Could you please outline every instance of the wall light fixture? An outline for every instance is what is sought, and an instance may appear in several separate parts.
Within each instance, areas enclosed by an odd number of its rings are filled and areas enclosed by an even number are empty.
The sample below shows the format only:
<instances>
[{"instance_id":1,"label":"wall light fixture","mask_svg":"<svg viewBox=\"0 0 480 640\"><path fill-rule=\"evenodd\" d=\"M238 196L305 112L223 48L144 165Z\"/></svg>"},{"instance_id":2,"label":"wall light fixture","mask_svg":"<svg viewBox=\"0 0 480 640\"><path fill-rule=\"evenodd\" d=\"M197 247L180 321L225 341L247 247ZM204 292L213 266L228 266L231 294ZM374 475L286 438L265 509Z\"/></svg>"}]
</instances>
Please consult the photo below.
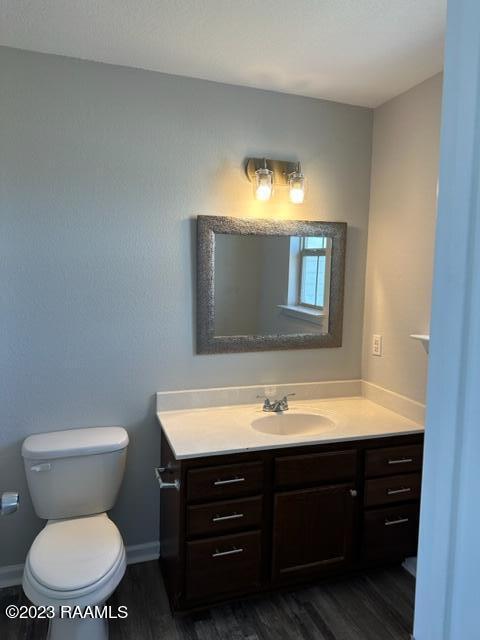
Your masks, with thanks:
<instances>
[{"instance_id":1,"label":"wall light fixture","mask_svg":"<svg viewBox=\"0 0 480 640\"><path fill-rule=\"evenodd\" d=\"M302 204L305 196L305 176L301 171L301 167L299 162L265 159L267 158L248 158L246 162L245 169L247 177L252 182L256 199L262 201L268 201L277 187L288 187L290 200L293 204Z\"/></svg>"}]
</instances>

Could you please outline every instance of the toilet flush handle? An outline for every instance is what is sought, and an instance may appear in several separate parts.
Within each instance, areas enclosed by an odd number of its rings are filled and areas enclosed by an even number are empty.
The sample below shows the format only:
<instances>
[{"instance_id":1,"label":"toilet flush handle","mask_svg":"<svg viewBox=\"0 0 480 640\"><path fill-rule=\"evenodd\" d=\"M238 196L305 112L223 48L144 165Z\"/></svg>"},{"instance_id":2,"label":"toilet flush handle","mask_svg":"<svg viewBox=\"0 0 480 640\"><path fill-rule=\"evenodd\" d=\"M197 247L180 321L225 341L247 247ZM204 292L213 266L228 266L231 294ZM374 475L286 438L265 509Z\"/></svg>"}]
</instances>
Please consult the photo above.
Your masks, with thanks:
<instances>
[{"instance_id":1,"label":"toilet flush handle","mask_svg":"<svg viewBox=\"0 0 480 640\"><path fill-rule=\"evenodd\" d=\"M37 472L50 471L51 469L51 464L49 463L39 463L41 464L34 465L30 467L30 471Z\"/></svg>"}]
</instances>

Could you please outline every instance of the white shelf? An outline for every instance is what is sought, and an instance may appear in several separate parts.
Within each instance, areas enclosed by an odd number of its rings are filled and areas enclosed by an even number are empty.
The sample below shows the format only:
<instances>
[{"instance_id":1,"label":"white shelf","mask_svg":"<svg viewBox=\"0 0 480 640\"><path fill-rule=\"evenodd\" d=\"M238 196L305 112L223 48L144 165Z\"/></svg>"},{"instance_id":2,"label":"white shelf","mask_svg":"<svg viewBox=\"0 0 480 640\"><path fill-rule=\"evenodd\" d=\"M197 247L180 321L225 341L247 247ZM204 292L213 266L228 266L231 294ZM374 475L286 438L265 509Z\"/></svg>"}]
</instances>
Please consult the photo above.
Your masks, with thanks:
<instances>
[{"instance_id":1,"label":"white shelf","mask_svg":"<svg viewBox=\"0 0 480 640\"><path fill-rule=\"evenodd\" d=\"M429 349L430 335L426 334L412 334L411 333L410 338L420 341L425 349L428 354Z\"/></svg>"}]
</instances>

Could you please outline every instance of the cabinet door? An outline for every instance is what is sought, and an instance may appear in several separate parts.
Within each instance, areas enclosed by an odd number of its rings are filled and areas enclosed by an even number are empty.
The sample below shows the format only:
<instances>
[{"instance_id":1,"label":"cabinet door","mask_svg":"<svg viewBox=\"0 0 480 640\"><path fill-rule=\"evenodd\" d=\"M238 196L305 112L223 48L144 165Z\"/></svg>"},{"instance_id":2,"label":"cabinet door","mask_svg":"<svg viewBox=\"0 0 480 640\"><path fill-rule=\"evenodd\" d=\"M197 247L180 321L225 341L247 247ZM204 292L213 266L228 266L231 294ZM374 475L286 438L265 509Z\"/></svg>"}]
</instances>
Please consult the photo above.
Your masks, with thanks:
<instances>
[{"instance_id":1,"label":"cabinet door","mask_svg":"<svg viewBox=\"0 0 480 640\"><path fill-rule=\"evenodd\" d=\"M355 493L352 483L286 492L276 493L274 501L273 546L273 580L277 582L288 582L330 573L349 563L352 549Z\"/></svg>"}]
</instances>

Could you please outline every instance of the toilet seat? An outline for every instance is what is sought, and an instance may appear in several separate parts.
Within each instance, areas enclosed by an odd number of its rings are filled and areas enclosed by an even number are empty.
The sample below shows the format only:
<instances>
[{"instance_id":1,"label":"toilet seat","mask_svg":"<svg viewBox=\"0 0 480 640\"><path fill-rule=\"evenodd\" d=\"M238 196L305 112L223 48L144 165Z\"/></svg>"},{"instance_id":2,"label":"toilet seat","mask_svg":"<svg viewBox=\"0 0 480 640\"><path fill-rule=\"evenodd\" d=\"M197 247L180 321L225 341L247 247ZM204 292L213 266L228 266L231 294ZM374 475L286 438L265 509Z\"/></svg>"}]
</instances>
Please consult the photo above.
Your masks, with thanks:
<instances>
[{"instance_id":1,"label":"toilet seat","mask_svg":"<svg viewBox=\"0 0 480 640\"><path fill-rule=\"evenodd\" d=\"M123 544L119 531L106 513L55 521L50 521L34 540L29 553L27 562L30 570L36 581L51 590L63 592L78 591L97 583L108 573L118 560Z\"/></svg>"},{"instance_id":2,"label":"toilet seat","mask_svg":"<svg viewBox=\"0 0 480 640\"><path fill-rule=\"evenodd\" d=\"M112 591L116 588L125 570L125 552L122 539L114 523L104 514L54 521L50 521L38 535L31 547L25 567L24 583L42 599L61 601L74 601L94 593L100 595L106 589Z\"/></svg>"}]
</instances>

